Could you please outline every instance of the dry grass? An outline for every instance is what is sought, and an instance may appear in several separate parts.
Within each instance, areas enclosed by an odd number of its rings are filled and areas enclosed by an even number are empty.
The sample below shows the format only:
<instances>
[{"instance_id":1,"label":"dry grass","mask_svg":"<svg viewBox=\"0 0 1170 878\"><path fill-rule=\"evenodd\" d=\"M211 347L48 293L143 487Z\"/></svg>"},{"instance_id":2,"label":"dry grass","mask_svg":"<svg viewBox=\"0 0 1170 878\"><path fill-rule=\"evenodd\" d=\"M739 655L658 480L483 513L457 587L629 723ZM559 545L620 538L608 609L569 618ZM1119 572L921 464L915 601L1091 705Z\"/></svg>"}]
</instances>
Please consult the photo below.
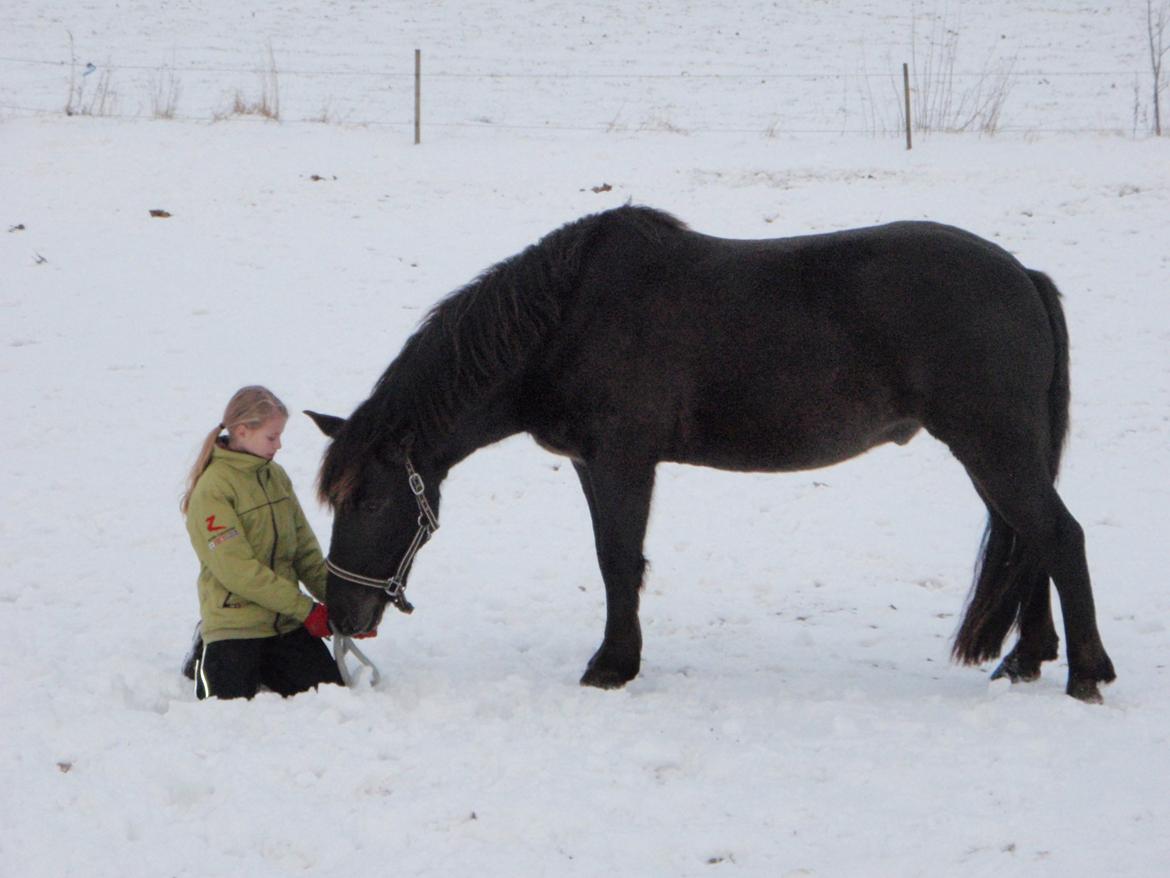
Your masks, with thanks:
<instances>
[{"instance_id":1,"label":"dry grass","mask_svg":"<svg viewBox=\"0 0 1170 878\"><path fill-rule=\"evenodd\" d=\"M227 110L217 114L213 118L218 121L231 116L257 116L274 121L281 120L279 74L271 44L267 48L267 58L264 66L256 72L260 81L258 98L250 99L237 89Z\"/></svg>"},{"instance_id":2,"label":"dry grass","mask_svg":"<svg viewBox=\"0 0 1170 878\"><path fill-rule=\"evenodd\" d=\"M67 116L109 116L115 113L117 102L117 93L113 87L112 71L108 65L104 68L99 68L91 63L86 65L79 74L77 67L77 61L72 33L68 32L71 59L67 98L64 111Z\"/></svg>"},{"instance_id":3,"label":"dry grass","mask_svg":"<svg viewBox=\"0 0 1170 878\"><path fill-rule=\"evenodd\" d=\"M174 119L181 90L181 85L173 70L169 67L164 66L155 72L151 93L152 117L160 119Z\"/></svg>"}]
</instances>

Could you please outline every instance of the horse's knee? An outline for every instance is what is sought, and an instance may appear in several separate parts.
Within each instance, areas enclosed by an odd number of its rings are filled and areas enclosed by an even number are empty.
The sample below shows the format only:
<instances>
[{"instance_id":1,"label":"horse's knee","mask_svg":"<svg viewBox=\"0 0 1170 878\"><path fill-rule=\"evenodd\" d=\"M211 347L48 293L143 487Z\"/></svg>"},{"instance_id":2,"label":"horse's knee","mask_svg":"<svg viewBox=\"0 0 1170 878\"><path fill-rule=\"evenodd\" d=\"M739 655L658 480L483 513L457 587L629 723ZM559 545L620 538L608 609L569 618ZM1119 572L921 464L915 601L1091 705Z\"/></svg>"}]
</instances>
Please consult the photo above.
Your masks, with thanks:
<instances>
[{"instance_id":1,"label":"horse's knee","mask_svg":"<svg viewBox=\"0 0 1170 878\"><path fill-rule=\"evenodd\" d=\"M607 581L624 582L632 581L636 583L640 583L648 563L640 550L621 546L616 546L612 548L606 548L598 553L599 564Z\"/></svg>"}]
</instances>

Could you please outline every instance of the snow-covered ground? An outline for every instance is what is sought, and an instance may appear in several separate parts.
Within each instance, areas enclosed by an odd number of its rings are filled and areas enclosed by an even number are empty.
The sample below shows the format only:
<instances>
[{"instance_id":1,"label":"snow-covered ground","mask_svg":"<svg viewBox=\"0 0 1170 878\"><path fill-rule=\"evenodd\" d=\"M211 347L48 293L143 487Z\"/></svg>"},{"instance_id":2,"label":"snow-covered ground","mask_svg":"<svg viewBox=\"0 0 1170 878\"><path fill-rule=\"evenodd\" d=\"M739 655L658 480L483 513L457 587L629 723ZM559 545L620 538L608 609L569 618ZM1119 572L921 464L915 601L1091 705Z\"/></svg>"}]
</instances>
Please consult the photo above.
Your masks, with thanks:
<instances>
[{"instance_id":1,"label":"snow-covered ground","mask_svg":"<svg viewBox=\"0 0 1170 878\"><path fill-rule=\"evenodd\" d=\"M1170 868L1170 654L1167 525L1170 461L1170 142L1112 136L928 137L907 153L896 138L637 130L584 132L438 128L415 148L405 132L365 126L40 117L0 116L0 384L6 416L0 591L0 874L49 876L374 875L1154 876ZM366 649L385 675L381 687L198 704L177 668L196 614L193 559L176 505L195 447L239 384L268 383L291 407L346 413L363 397L432 302L566 220L630 200L665 208L706 233L742 237L782 236L916 217L952 222L999 242L1062 287L1072 340L1073 421L1060 490L1086 529L1102 634L1120 675L1098 708L1065 697L1063 660L1031 686L988 685L985 671L947 663L984 517L961 467L929 436L820 472L766 477L662 466L647 546L643 674L621 692L583 690L576 681L602 633L603 597L584 505L571 467L521 436L476 454L444 486L443 529L419 557L412 579L413 617L390 616ZM893 3L778 3L757 28L735 5L517 3L514 15L492 15L493 5L416 4L397 31L391 13L267 10L244 32L238 7L193 0L162 22L156 12L67 0L4 12L3 54L40 53L69 26L77 39L108 36L119 52L188 45L245 54L251 34L335 60L343 43L363 59L426 34L456 65L505 64L516 45L584 67L585 44L606 32L597 57L647 68L813 67L834 55L828 34L848 33L875 58L899 57L909 23ZM973 43L1001 23L1021 59L1137 67L1142 49L1137 6L1047 1L961 8ZM280 455L325 541L330 517L311 498L323 437L296 415ZM707 112L676 82L671 119ZM1045 95L1020 84L1012 99L1037 106ZM709 37L741 29L742 52ZM588 97L595 116L606 105L600 84ZM786 44L785 10L803 36ZM543 113L536 97L516 118Z\"/></svg>"}]
</instances>

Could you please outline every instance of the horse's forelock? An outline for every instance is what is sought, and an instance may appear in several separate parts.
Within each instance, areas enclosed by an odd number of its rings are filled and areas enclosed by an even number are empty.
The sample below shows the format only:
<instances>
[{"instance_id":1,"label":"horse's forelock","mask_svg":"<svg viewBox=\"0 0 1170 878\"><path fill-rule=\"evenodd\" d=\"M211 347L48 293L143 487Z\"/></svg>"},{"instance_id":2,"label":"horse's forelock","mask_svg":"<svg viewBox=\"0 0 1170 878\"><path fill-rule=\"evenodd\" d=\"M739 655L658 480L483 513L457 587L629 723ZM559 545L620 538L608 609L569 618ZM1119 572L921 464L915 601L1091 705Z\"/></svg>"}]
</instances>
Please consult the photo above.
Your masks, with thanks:
<instances>
[{"instance_id":1,"label":"horse's forelock","mask_svg":"<svg viewBox=\"0 0 1170 878\"><path fill-rule=\"evenodd\" d=\"M328 481L322 480L319 485L318 490L319 499L322 503L328 505L334 512L342 510L350 504L356 492L357 480L357 467L352 465L347 467L342 471L331 476Z\"/></svg>"},{"instance_id":2,"label":"horse's forelock","mask_svg":"<svg viewBox=\"0 0 1170 878\"><path fill-rule=\"evenodd\" d=\"M319 474L317 488L318 498L320 502L330 507L335 511L343 506L348 497L352 492L352 477L337 467L332 445L327 451Z\"/></svg>"},{"instance_id":3,"label":"horse's forelock","mask_svg":"<svg viewBox=\"0 0 1170 878\"><path fill-rule=\"evenodd\" d=\"M318 480L318 496L322 502L337 511L352 505L361 484L363 472L375 461L393 459L392 449L404 446L403 436L410 436L399 420L388 413L391 408L383 397L381 380L374 396L362 403L337 431L324 454Z\"/></svg>"},{"instance_id":4,"label":"horse's forelock","mask_svg":"<svg viewBox=\"0 0 1170 878\"><path fill-rule=\"evenodd\" d=\"M359 474L367 453L365 445L350 427L352 418L334 438L325 452L318 480L318 494L320 501L336 511L344 508L351 503L357 488Z\"/></svg>"}]
</instances>

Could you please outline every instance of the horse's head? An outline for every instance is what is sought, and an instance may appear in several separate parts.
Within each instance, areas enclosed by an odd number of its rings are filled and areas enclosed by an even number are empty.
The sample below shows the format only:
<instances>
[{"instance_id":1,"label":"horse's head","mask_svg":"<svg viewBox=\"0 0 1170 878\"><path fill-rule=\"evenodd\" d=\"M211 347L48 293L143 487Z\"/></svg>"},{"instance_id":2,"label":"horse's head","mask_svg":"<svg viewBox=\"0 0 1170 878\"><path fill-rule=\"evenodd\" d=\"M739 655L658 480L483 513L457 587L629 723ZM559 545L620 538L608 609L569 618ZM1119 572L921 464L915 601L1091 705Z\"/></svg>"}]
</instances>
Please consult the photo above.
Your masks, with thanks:
<instances>
[{"instance_id":1,"label":"horse's head","mask_svg":"<svg viewBox=\"0 0 1170 878\"><path fill-rule=\"evenodd\" d=\"M395 445L375 444L347 441L344 419L312 412L306 412L326 435L334 439L323 461L319 488L322 497L333 507L334 519L328 555L327 601L331 623L344 635L376 630L389 600L408 613L411 609L403 594L414 555L438 526L437 515L439 504L438 479L416 470L407 451Z\"/></svg>"}]
</instances>

